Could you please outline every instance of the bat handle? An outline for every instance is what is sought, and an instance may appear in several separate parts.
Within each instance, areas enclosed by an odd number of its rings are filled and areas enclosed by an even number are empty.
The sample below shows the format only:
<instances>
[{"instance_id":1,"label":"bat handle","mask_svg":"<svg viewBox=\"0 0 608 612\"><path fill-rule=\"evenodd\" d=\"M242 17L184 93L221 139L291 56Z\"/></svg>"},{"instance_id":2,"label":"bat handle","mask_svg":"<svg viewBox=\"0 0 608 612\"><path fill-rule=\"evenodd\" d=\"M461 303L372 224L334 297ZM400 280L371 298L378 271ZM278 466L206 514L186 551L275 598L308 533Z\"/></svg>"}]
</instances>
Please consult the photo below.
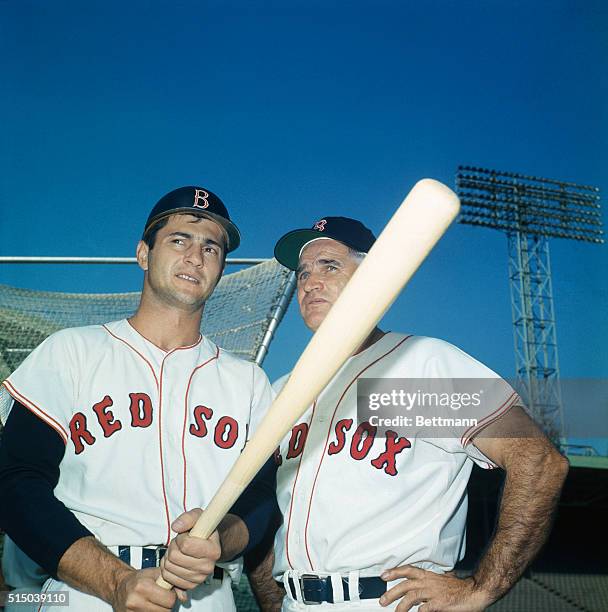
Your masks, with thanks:
<instances>
[{"instance_id":1,"label":"bat handle","mask_svg":"<svg viewBox=\"0 0 608 612\"><path fill-rule=\"evenodd\" d=\"M197 521L190 531L188 535L204 539L209 538L216 528L238 495L240 488L234 486L232 487L226 487L229 493L222 495L216 495L206 509L197 520ZM170 590L174 587L160 576L156 580L157 585L166 590Z\"/></svg>"},{"instance_id":2,"label":"bat handle","mask_svg":"<svg viewBox=\"0 0 608 612\"><path fill-rule=\"evenodd\" d=\"M189 535L203 539L208 538L213 532L216 526L211 526L202 521L204 513L189 533ZM171 590L173 587L173 585L164 580L160 575L156 581L157 585L166 590Z\"/></svg>"},{"instance_id":3,"label":"bat handle","mask_svg":"<svg viewBox=\"0 0 608 612\"><path fill-rule=\"evenodd\" d=\"M156 581L156 584L162 588L166 590L170 590L174 587L172 585L163 579L162 576L159 576Z\"/></svg>"}]
</instances>

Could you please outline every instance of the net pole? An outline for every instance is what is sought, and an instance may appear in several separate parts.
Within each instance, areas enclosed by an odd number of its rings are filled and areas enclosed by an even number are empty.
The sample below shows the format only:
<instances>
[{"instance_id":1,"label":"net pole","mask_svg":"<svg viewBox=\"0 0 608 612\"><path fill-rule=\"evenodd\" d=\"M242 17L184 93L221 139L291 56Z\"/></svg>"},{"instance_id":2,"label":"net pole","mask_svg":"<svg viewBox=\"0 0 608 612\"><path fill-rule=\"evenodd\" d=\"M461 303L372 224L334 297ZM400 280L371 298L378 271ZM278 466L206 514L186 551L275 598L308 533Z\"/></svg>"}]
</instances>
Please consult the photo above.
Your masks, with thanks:
<instances>
[{"instance_id":1,"label":"net pole","mask_svg":"<svg viewBox=\"0 0 608 612\"><path fill-rule=\"evenodd\" d=\"M272 313L269 325L265 333L261 344L258 350L254 361L260 367L268 352L269 347L275 332L281 321L288 307L296 287L296 276L295 272L291 272L289 276L288 281L276 307Z\"/></svg>"}]
</instances>

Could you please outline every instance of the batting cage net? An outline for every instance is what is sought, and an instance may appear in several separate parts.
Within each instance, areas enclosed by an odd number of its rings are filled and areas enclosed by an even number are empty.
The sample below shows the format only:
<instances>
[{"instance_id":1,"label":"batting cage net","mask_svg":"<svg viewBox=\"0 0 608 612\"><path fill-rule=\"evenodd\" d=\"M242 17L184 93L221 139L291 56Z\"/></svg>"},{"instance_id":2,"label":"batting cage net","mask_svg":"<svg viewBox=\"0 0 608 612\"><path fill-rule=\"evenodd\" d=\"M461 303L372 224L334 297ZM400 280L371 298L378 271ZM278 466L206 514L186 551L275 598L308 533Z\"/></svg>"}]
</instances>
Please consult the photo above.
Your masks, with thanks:
<instances>
[{"instance_id":1,"label":"batting cage net","mask_svg":"<svg viewBox=\"0 0 608 612\"><path fill-rule=\"evenodd\" d=\"M292 273L274 260L270 260L223 276L205 308L201 329L207 337L226 350L247 360L261 362L274 331L291 299L294 285ZM0 382L16 369L32 350L51 334L63 328L99 324L128 317L135 313L141 292L94 294L52 292L23 289L0 284ZM250 589L247 577L243 575L239 584L233 586L237 611L248 612L259 610ZM0 392L0 421L4 420L11 401L3 386ZM2 551L3 537L0 529L0 555ZM5 588L0 571L0 591ZM0 424L0 441L3 430Z\"/></svg>"},{"instance_id":2,"label":"batting cage net","mask_svg":"<svg viewBox=\"0 0 608 612\"><path fill-rule=\"evenodd\" d=\"M105 323L131 316L135 311L139 302L140 292L96 294L81 294L39 291L0 285L0 380L6 378L40 342L55 331L63 328ZM255 360L279 304L290 299L290 271L273 260L265 262L224 276L205 307L201 328L206 336L223 348L247 360Z\"/></svg>"}]
</instances>

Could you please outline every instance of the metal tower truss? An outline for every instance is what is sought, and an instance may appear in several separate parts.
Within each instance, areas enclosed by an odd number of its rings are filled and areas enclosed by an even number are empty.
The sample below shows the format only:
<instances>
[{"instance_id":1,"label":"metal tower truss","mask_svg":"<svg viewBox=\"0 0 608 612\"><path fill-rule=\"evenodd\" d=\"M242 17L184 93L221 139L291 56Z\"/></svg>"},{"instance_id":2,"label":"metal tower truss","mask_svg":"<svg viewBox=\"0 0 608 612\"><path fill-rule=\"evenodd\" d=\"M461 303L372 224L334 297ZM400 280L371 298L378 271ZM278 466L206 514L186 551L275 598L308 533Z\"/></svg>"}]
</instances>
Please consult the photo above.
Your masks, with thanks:
<instances>
[{"instance_id":1,"label":"metal tower truss","mask_svg":"<svg viewBox=\"0 0 608 612\"><path fill-rule=\"evenodd\" d=\"M506 233L508 238L509 267L516 368L516 385L532 415L548 434L556 441L564 436L556 331L548 237L575 240L594 243L604 243L603 237L599 190L594 187L567 182L468 166L459 166L455 182L462 206L459 222L466 224L497 229Z\"/></svg>"},{"instance_id":2,"label":"metal tower truss","mask_svg":"<svg viewBox=\"0 0 608 612\"><path fill-rule=\"evenodd\" d=\"M514 329L515 364L518 390L532 415L552 438L557 439L563 435L563 421L556 333L548 241L546 237L532 236L518 232L508 233L509 266L512 318Z\"/></svg>"}]
</instances>

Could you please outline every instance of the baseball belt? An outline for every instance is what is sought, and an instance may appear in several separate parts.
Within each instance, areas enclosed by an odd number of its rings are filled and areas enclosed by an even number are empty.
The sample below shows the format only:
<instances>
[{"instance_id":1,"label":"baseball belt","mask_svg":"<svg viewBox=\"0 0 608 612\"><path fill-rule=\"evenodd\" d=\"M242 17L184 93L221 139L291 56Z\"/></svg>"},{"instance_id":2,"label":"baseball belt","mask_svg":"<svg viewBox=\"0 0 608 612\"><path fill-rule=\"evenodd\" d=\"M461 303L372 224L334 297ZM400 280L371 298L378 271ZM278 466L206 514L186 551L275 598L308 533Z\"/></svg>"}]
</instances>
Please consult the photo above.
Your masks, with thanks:
<instances>
[{"instance_id":1,"label":"baseball belt","mask_svg":"<svg viewBox=\"0 0 608 612\"><path fill-rule=\"evenodd\" d=\"M141 548L141 569L154 567L158 567L162 558L167 551L167 547L163 546L156 547L145 547ZM131 546L118 546L118 555L121 560L131 566ZM215 565L212 579L223 580L224 574L224 569Z\"/></svg>"},{"instance_id":2,"label":"baseball belt","mask_svg":"<svg viewBox=\"0 0 608 612\"><path fill-rule=\"evenodd\" d=\"M299 582L302 595L302 603L307 604L334 603L332 582L331 581L331 576L320 576L312 574L304 574L295 579ZM359 599L376 599L382 596L387 590L387 582L378 577L361 577L359 580ZM350 601L349 584L348 578L342 578L343 589L344 593L344 601ZM291 591L291 597L297 600L294 578L289 577L287 582Z\"/></svg>"}]
</instances>

